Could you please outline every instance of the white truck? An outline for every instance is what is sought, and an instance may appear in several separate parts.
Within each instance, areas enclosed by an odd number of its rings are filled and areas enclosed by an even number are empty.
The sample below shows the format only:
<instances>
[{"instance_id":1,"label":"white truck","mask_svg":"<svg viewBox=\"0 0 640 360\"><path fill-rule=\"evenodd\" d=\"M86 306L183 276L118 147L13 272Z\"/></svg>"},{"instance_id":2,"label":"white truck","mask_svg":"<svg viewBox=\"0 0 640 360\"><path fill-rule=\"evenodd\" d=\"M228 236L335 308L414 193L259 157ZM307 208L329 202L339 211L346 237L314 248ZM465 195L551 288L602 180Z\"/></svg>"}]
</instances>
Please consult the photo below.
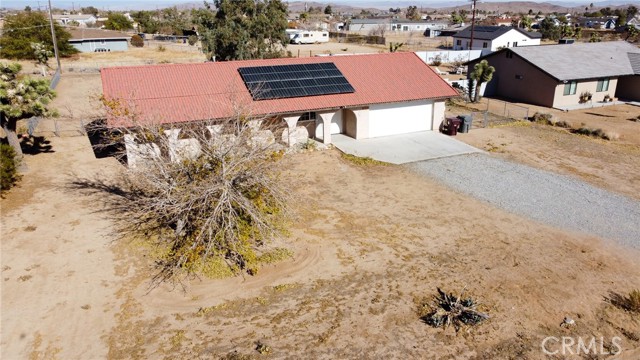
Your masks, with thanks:
<instances>
[{"instance_id":1,"label":"white truck","mask_svg":"<svg viewBox=\"0 0 640 360\"><path fill-rule=\"evenodd\" d=\"M295 33L291 38L290 43L293 44L304 44L323 43L329 41L329 33L326 31L311 31L303 30Z\"/></svg>"}]
</instances>

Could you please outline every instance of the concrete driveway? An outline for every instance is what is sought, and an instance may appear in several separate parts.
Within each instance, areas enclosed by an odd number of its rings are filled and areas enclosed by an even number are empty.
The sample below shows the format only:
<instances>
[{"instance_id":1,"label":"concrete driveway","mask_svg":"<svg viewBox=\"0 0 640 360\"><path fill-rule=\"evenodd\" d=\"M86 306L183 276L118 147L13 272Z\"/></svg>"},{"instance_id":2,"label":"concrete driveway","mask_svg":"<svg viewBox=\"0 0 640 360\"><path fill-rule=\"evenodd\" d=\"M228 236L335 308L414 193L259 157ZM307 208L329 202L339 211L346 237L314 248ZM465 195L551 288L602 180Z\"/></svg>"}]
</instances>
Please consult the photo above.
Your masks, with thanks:
<instances>
[{"instance_id":1,"label":"concrete driveway","mask_svg":"<svg viewBox=\"0 0 640 360\"><path fill-rule=\"evenodd\" d=\"M332 135L332 142L337 148L346 153L362 157L370 157L377 160L395 164L401 164L465 154L480 152L480 150L473 147L448 136L432 131L420 132L367 139L356 140L348 136L340 134Z\"/></svg>"}]
</instances>

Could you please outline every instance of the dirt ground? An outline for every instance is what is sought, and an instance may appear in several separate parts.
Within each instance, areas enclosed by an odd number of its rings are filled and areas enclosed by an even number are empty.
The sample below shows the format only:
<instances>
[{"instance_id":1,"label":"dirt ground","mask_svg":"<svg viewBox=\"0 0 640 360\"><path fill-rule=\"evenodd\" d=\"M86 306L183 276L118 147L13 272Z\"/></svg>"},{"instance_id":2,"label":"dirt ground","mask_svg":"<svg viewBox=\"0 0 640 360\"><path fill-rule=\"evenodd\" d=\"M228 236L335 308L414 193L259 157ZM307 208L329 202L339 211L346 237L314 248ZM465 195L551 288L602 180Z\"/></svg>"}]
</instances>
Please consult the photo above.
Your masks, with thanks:
<instances>
[{"instance_id":1,"label":"dirt ground","mask_svg":"<svg viewBox=\"0 0 640 360\"><path fill-rule=\"evenodd\" d=\"M626 104L566 112L523 104L517 105L529 107L530 115L537 111L552 114L555 119L568 122L575 128L583 126L596 129L600 128L610 134L617 134L620 138L610 141L571 133L565 129L544 125L520 123L496 128L474 129L466 134L458 134L457 139L505 158L547 170L578 177L594 185L635 198L640 200L640 122L629 121L640 114L640 107ZM472 106L481 109L486 109L486 103ZM451 107L448 112L465 112Z\"/></svg>"},{"instance_id":2,"label":"dirt ground","mask_svg":"<svg viewBox=\"0 0 640 360\"><path fill-rule=\"evenodd\" d=\"M493 359L604 358L608 356L545 356L540 345L549 336L589 340L593 337L612 350L614 341L623 347L619 359L640 358L640 316L621 310L606 299L640 288L639 251L619 247L610 241L552 228L508 213L462 195L399 166L358 166L342 158L336 150L297 154L285 158L295 217L289 237L281 240L295 253L292 259L263 268L257 275L220 280L194 280L184 286L148 288L154 260L144 249L117 238L110 218L102 210L103 199L70 190L68 186L75 178L109 177L122 166L113 159L95 159L85 136L55 136L40 128L50 141L51 151L25 156L26 171L20 185L1 200L1 359L185 359L245 355L257 358L394 358ZM627 106L556 114L566 119L621 132L620 141L605 141L572 134L560 129L540 125L476 129L457 138L500 156L553 171L575 175L605 188L639 198L640 141L634 123L624 119L639 109ZM458 332L431 328L418 318L418 302L435 294L437 287L457 293L463 290L481 303L480 309L492 316L486 323ZM101 83L95 73L63 77L54 105L68 114L59 121L70 126L95 107L87 101ZM256 349L258 341L270 348L270 355L261 355ZM565 316L575 319L575 326L559 326ZM558 342L552 342L548 350L558 350Z\"/></svg>"},{"instance_id":3,"label":"dirt ground","mask_svg":"<svg viewBox=\"0 0 640 360\"><path fill-rule=\"evenodd\" d=\"M295 258L261 270L257 276L222 280L195 280L183 288L170 286L148 289L152 260L143 250L124 241L116 241L107 215L101 212L101 199L68 190L67 186L75 177L108 177L121 166L112 159L94 159L86 137L51 138L52 151L26 157L28 170L20 186L2 200L2 358L210 358L235 352L258 357L256 341L270 346L272 358L521 358L544 359L539 343L547 336L604 337L609 347L614 336L621 337L624 356L639 357L640 318L617 308L604 300L611 292L623 294L640 287L638 253L600 239L564 232L501 211L459 194L397 166L357 166L341 158L335 150L294 155L286 159L297 218L286 241ZM437 286L456 293L463 289L479 301L492 318L476 328L460 331L429 328L417 318L417 302L434 294ZM565 328L558 326L566 315L576 320L576 326Z\"/></svg>"}]
</instances>

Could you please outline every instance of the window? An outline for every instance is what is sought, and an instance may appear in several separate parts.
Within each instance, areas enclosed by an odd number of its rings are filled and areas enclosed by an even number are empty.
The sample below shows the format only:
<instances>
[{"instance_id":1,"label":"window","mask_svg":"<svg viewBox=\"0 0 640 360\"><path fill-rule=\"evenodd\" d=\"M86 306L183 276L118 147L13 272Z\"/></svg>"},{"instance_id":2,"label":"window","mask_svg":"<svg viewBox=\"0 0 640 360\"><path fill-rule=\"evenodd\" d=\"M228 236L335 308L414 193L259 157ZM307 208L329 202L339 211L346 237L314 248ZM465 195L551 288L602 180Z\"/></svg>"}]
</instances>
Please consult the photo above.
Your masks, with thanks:
<instances>
[{"instance_id":1,"label":"window","mask_svg":"<svg viewBox=\"0 0 640 360\"><path fill-rule=\"evenodd\" d=\"M564 95L574 95L576 94L577 82L573 81L569 82L564 85Z\"/></svg>"},{"instance_id":2,"label":"window","mask_svg":"<svg viewBox=\"0 0 640 360\"><path fill-rule=\"evenodd\" d=\"M457 40L456 43L457 46L461 46L461 40Z\"/></svg>"},{"instance_id":3,"label":"window","mask_svg":"<svg viewBox=\"0 0 640 360\"><path fill-rule=\"evenodd\" d=\"M487 42L483 42L483 48L487 48L488 47L488 43Z\"/></svg>"},{"instance_id":4,"label":"window","mask_svg":"<svg viewBox=\"0 0 640 360\"><path fill-rule=\"evenodd\" d=\"M507 42L506 48L507 46L507 48L510 47L510 42Z\"/></svg>"},{"instance_id":5,"label":"window","mask_svg":"<svg viewBox=\"0 0 640 360\"><path fill-rule=\"evenodd\" d=\"M517 47L518 46L518 42L513 42L513 47Z\"/></svg>"},{"instance_id":6,"label":"window","mask_svg":"<svg viewBox=\"0 0 640 360\"><path fill-rule=\"evenodd\" d=\"M606 79L602 79L597 81L597 86L596 91L599 92L608 91L609 84L609 80L608 78Z\"/></svg>"}]
</instances>

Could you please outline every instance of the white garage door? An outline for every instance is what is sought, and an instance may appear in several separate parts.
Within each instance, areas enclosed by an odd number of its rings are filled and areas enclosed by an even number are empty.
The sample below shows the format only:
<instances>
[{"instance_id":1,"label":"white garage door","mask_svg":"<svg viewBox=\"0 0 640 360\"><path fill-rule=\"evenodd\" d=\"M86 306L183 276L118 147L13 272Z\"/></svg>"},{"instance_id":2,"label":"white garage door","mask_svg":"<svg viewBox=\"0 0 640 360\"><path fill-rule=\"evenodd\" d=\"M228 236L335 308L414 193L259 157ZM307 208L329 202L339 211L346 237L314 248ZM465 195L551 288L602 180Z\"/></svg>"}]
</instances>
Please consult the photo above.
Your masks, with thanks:
<instances>
[{"instance_id":1,"label":"white garage door","mask_svg":"<svg viewBox=\"0 0 640 360\"><path fill-rule=\"evenodd\" d=\"M431 130L433 107L433 102L426 100L399 103L371 105L369 109L369 137L377 137L407 133L422 131Z\"/></svg>"}]
</instances>

